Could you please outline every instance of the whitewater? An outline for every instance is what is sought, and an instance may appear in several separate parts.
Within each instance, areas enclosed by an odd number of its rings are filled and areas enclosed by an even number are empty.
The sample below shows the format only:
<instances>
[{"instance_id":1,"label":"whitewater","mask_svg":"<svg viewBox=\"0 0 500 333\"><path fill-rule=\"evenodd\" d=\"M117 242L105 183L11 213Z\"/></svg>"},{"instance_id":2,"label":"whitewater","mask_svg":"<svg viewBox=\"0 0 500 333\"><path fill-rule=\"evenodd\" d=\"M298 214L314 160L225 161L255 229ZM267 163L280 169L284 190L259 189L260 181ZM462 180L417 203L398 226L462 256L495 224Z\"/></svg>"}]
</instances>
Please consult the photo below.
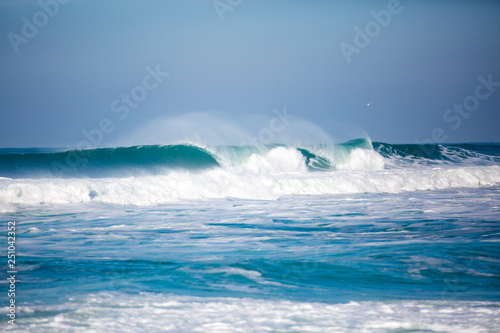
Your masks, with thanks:
<instances>
[{"instance_id":1,"label":"whitewater","mask_svg":"<svg viewBox=\"0 0 500 333\"><path fill-rule=\"evenodd\" d=\"M129 205L152 205L184 200L234 198L271 200L291 195L317 195L363 193L399 193L405 191L419 191L463 187L490 186L500 182L500 169L497 155L490 156L480 151L469 151L464 148L431 147L435 156L419 157L424 151L415 146L388 146L380 143L376 151L369 140L360 139L341 145L308 147L304 148L281 145L258 147L202 147L191 145L141 146L122 148L103 148L85 152L85 160L75 162L68 159L74 151L43 153L9 152L0 156L0 171L7 176L0 179L0 202L4 210L10 205L17 204L99 202ZM490 146L480 146L483 150Z\"/></svg>"},{"instance_id":2,"label":"whitewater","mask_svg":"<svg viewBox=\"0 0 500 333\"><path fill-rule=\"evenodd\" d=\"M4 312L1 330L48 332L165 332L497 332L500 328L500 143L429 145L398 145L358 139L339 144L240 146L219 146L188 143L74 150L52 148L0 149L0 217L3 226L15 220L17 261L16 325L8 325L6 297L2 297ZM6 288L7 266L0 273L1 284ZM0 241L7 247L6 227Z\"/></svg>"}]
</instances>

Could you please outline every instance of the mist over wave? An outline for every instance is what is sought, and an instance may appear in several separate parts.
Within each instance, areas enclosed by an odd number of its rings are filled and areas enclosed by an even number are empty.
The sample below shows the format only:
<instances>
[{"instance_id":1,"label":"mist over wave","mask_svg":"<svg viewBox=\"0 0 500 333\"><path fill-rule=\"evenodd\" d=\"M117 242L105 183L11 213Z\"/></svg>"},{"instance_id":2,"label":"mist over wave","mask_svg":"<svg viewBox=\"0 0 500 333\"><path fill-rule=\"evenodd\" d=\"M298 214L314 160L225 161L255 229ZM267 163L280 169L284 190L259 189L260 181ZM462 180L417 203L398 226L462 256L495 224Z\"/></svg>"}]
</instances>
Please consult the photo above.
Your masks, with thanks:
<instances>
[{"instance_id":1,"label":"mist over wave","mask_svg":"<svg viewBox=\"0 0 500 333\"><path fill-rule=\"evenodd\" d=\"M372 143L366 139L356 139L343 144L331 145L322 144L296 147L278 144L261 146L197 146L188 144L144 146L93 149L84 151L42 151L5 149L0 151L0 210L7 211L12 208L11 204L18 204L99 202L130 205L146 205L159 204L182 200L229 198L262 199L273 200L284 196L303 195L327 195L347 193L383 192L392 193L460 187L492 186L500 183L500 146L494 144L472 145L393 145L385 143Z\"/></svg>"},{"instance_id":2,"label":"mist over wave","mask_svg":"<svg viewBox=\"0 0 500 333\"><path fill-rule=\"evenodd\" d=\"M112 146L125 146L167 144L182 144L188 142L198 146L262 146L279 143L291 146L296 146L316 144L330 144L347 141L353 138L368 138L367 133L357 125L337 120L334 124L330 124L328 133L321 127L290 112L286 107L273 109L269 114L260 114L254 113L235 117L230 114L219 112L193 112L175 116L161 117L140 125L136 130L115 141ZM336 133L333 137L329 133Z\"/></svg>"}]
</instances>

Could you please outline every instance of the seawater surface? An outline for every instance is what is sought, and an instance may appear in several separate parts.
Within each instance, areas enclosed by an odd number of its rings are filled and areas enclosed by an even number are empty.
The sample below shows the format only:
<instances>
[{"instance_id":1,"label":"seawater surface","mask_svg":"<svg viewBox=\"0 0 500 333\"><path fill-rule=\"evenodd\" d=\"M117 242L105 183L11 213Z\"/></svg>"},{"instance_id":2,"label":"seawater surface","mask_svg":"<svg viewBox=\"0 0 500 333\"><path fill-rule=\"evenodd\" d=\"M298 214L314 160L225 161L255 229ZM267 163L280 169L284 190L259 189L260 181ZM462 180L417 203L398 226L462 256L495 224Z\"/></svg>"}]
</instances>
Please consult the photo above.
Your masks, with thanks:
<instances>
[{"instance_id":1,"label":"seawater surface","mask_svg":"<svg viewBox=\"0 0 500 333\"><path fill-rule=\"evenodd\" d=\"M2 151L0 155L0 217L4 226L9 221L16 221L16 326L8 325L6 315L1 326L11 331L55 332L137 332L493 332L500 331L500 187L499 146L494 144L441 146L393 145L360 140L333 147L291 147L279 145L262 148L176 146L165 148L145 147L149 159L136 159L135 148L110 148L89 152L81 163L68 168L66 151ZM1 278L7 294L6 265ZM6 227L2 239L7 248ZM8 299L2 296L5 313Z\"/></svg>"}]
</instances>

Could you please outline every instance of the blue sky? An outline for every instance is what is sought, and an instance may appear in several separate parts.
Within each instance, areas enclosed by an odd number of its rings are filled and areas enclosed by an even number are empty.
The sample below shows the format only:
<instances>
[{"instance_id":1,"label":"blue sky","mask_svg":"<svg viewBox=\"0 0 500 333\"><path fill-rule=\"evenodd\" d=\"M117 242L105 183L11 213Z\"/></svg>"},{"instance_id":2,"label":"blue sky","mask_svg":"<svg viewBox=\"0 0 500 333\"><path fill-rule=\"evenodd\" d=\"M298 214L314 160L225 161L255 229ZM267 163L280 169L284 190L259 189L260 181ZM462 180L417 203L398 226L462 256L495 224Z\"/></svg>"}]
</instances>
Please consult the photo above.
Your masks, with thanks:
<instances>
[{"instance_id":1,"label":"blue sky","mask_svg":"<svg viewBox=\"0 0 500 333\"><path fill-rule=\"evenodd\" d=\"M196 114L202 114L193 130L203 123L217 131L232 130L218 128L216 122L235 124L233 130L254 134L274 116L273 109L277 108L317 126L337 140L352 139L365 133L373 140L393 143L436 142L500 142L500 1L389 1L223 0L219 1L151 0L68 1L42 0L38 1L0 1L0 147L76 146L93 135L95 146L142 144L140 133L163 130L160 125L171 119L194 119ZM165 134L150 135L151 143L165 143ZM252 128L248 119L266 119ZM206 122L208 113L213 121ZM172 130L166 125L164 132Z\"/></svg>"}]
</instances>

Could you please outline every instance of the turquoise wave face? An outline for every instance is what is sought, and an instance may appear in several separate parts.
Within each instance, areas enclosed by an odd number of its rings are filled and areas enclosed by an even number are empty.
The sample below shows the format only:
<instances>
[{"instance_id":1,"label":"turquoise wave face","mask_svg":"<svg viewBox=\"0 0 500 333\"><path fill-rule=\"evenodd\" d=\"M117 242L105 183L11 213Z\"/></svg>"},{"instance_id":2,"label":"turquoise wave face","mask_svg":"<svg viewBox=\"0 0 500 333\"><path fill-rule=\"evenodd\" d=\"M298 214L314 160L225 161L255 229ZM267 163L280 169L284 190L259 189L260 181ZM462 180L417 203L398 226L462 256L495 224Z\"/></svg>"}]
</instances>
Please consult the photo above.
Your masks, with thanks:
<instances>
[{"instance_id":1,"label":"turquoise wave face","mask_svg":"<svg viewBox=\"0 0 500 333\"><path fill-rule=\"evenodd\" d=\"M85 150L72 150L61 152L31 152L23 153L23 151L12 152L12 150L0 155L0 176L7 177L45 176L78 177L106 177L136 175L142 172L157 173L166 168L194 170L218 167L219 163L213 155L203 148L190 145L170 145L166 146L143 146L108 148L101 148Z\"/></svg>"},{"instance_id":2,"label":"turquoise wave face","mask_svg":"<svg viewBox=\"0 0 500 333\"><path fill-rule=\"evenodd\" d=\"M445 145L431 144L390 144L378 142L373 142L374 149L386 158L392 158L397 157L399 158L419 160L457 162L477 161L481 159L485 162L500 162L500 144L496 143L466 144L449 144Z\"/></svg>"},{"instance_id":3,"label":"turquoise wave face","mask_svg":"<svg viewBox=\"0 0 500 333\"><path fill-rule=\"evenodd\" d=\"M84 150L57 151L53 149L0 149L0 177L6 177L13 178L38 176L43 177L49 176L64 177L113 177L134 176L141 173L154 174L160 173L166 169L181 169L193 171L219 167L223 164L228 165L237 165L243 163L253 154L264 155L273 149L284 145L269 145L260 147L250 146L221 146L212 148L213 154L204 148L194 145L181 144L177 145L159 145L107 148L99 148ZM315 147L303 147L297 148L302 155L308 170L327 170L332 169L331 159L314 152L314 148L319 148L324 153L332 150L323 145ZM364 139L358 139L342 144L333 146L336 153L347 153L354 148L366 148L371 149L371 141Z\"/></svg>"},{"instance_id":4,"label":"turquoise wave face","mask_svg":"<svg viewBox=\"0 0 500 333\"><path fill-rule=\"evenodd\" d=\"M368 139L356 139L340 144L324 144L292 147L278 144L262 146L221 146L204 148L189 144L141 146L59 151L55 149L0 149L0 177L16 178L51 177L89 177L93 178L110 177L124 177L142 175L160 174L167 170L175 170L198 171L221 167L225 168L237 166L246 162L254 155L264 156L274 149L280 147L295 149L300 153L298 163L303 163L308 171L332 171L350 159L352 151L361 149L373 151L399 166L410 166L415 163L429 165L444 163L458 163L482 165L500 162L500 144L464 144L442 145L392 144L377 142L373 143ZM275 161L271 163L289 163L294 161Z\"/></svg>"}]
</instances>

